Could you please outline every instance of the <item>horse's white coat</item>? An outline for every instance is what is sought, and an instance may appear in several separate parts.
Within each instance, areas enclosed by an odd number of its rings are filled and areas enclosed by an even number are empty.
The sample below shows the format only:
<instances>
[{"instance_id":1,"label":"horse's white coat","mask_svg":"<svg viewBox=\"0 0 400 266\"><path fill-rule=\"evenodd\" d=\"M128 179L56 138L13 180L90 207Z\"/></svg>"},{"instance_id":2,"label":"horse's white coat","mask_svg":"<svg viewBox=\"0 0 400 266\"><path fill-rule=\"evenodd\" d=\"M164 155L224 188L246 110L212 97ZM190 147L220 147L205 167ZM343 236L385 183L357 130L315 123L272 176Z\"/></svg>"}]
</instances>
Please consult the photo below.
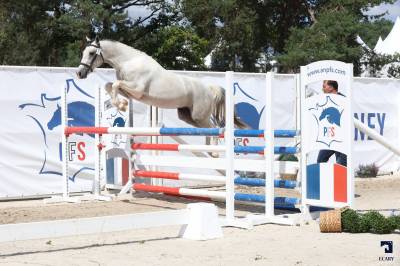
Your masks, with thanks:
<instances>
[{"instance_id":1,"label":"horse's white coat","mask_svg":"<svg viewBox=\"0 0 400 266\"><path fill-rule=\"evenodd\" d=\"M96 40L84 50L81 62L87 65L90 65L97 50L96 46L100 46L102 56L97 55L97 57L93 62L90 69L86 66L80 64L77 75L81 78L86 78L89 71L103 64L103 61L113 67L116 71L117 81L106 84L105 88L111 96L113 105L122 110L126 108L127 102L118 98L118 94L135 99L144 103L162 108L178 109L178 115L180 119L196 127L211 127L215 126L222 127L224 123L224 100L225 96L222 88L214 86L207 86L197 79L176 74L165 69L151 57L140 51L121 43L107 40L100 41ZM211 116L215 124L211 124Z\"/></svg>"}]
</instances>

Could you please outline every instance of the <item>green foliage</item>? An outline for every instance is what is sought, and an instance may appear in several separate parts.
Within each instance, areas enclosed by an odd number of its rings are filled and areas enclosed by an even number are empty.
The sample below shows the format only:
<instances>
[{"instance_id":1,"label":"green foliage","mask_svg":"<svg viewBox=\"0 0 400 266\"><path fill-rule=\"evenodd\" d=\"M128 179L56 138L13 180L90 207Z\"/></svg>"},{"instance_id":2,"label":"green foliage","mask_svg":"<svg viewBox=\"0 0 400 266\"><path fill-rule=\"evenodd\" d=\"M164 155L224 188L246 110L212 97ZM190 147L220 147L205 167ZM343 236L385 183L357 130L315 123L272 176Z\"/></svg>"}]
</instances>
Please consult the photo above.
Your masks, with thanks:
<instances>
[{"instance_id":1,"label":"green foliage","mask_svg":"<svg viewBox=\"0 0 400 266\"><path fill-rule=\"evenodd\" d=\"M194 70L200 70L205 69L203 59L207 54L207 48L208 44L207 40L200 38L192 29L175 26L162 28L157 34L157 38L159 45L152 55L165 67L169 69Z\"/></svg>"},{"instance_id":2,"label":"green foliage","mask_svg":"<svg viewBox=\"0 0 400 266\"><path fill-rule=\"evenodd\" d=\"M362 165L362 164L358 167L360 168L356 170L356 176L361 177L376 177L378 173L379 169L379 167L378 167L373 163L374 164L366 165Z\"/></svg>"},{"instance_id":3,"label":"green foliage","mask_svg":"<svg viewBox=\"0 0 400 266\"><path fill-rule=\"evenodd\" d=\"M367 233L367 232L379 234L388 234L392 233L396 229L400 229L400 216L391 216L387 218L378 212L376 211L370 211L364 214L360 214L355 211L356 210L348 209L343 212L341 216L342 226L342 231L346 232L355 233Z\"/></svg>"},{"instance_id":4,"label":"green foliage","mask_svg":"<svg viewBox=\"0 0 400 266\"><path fill-rule=\"evenodd\" d=\"M380 20L368 21L362 21L361 24L358 34L362 39L368 46L369 48L373 49L378 41L379 37L382 37L382 39L386 38L393 26L393 22L389 21L385 19L378 19Z\"/></svg>"},{"instance_id":5,"label":"green foliage","mask_svg":"<svg viewBox=\"0 0 400 266\"><path fill-rule=\"evenodd\" d=\"M391 224L392 227L398 230L400 230L400 216L390 216L388 219Z\"/></svg>"},{"instance_id":6,"label":"green foliage","mask_svg":"<svg viewBox=\"0 0 400 266\"><path fill-rule=\"evenodd\" d=\"M298 71L300 65L304 65L317 60L338 60L355 64L354 65L355 74L359 74L361 70L360 61L363 52L360 46L356 41L356 35L363 31L368 37L368 31L365 27L365 22L369 19L363 13L367 8L384 2L394 2L392 1L368 1L360 0L356 1L344 0L337 0L333 1L328 1L323 4L322 1L315 1L320 3L312 9L314 16L314 20L310 27L301 28L297 27L290 30L291 33L285 45L285 53L279 57L284 71Z\"/></svg>"},{"instance_id":7,"label":"green foliage","mask_svg":"<svg viewBox=\"0 0 400 266\"><path fill-rule=\"evenodd\" d=\"M280 161L298 161L298 159L295 155L291 154L283 154L279 155L279 156L277 160Z\"/></svg>"},{"instance_id":8,"label":"green foliage","mask_svg":"<svg viewBox=\"0 0 400 266\"><path fill-rule=\"evenodd\" d=\"M327 11L321 12L318 22L311 27L303 29L293 29L286 46L287 53L280 57L283 65L289 70L298 70L299 65L303 65L320 60L338 60L352 63L357 65L362 54L362 50L355 40L359 27L356 18L347 10L341 11Z\"/></svg>"},{"instance_id":9,"label":"green foliage","mask_svg":"<svg viewBox=\"0 0 400 266\"><path fill-rule=\"evenodd\" d=\"M342 227L342 231L347 232L355 233L359 233L361 232L360 225L360 217L358 213L356 211L351 209L348 209L343 212L342 211L341 217Z\"/></svg>"},{"instance_id":10,"label":"green foliage","mask_svg":"<svg viewBox=\"0 0 400 266\"><path fill-rule=\"evenodd\" d=\"M371 50L364 50L364 54L362 62L364 66L368 71L370 76L375 77L379 77L383 76L385 71L389 76L396 78L400 78L400 56L399 52L394 55L384 55L378 54Z\"/></svg>"},{"instance_id":11,"label":"green foliage","mask_svg":"<svg viewBox=\"0 0 400 266\"><path fill-rule=\"evenodd\" d=\"M367 213L361 218L367 220L371 227L370 230L372 233L383 234L388 234L392 232L396 229L396 226L391 222L393 221L389 220L381 214L375 211L376 212L372 211L374 212Z\"/></svg>"},{"instance_id":12,"label":"green foliage","mask_svg":"<svg viewBox=\"0 0 400 266\"><path fill-rule=\"evenodd\" d=\"M147 0L64 0L45 1L3 0L0 4L0 63L11 65L74 66L79 62L79 52L85 43L85 36L93 37L96 33L102 38L117 40L144 51L155 58L164 66L170 69L204 69L203 60L206 55L213 51L212 70L259 71L267 71L271 69L270 60L278 59L281 72L296 72L300 66L316 60L333 59L355 63L356 74L360 69L359 60L363 52L355 41L355 37L358 33L371 47L380 34L383 38L391 27L390 22L381 19L377 16L372 19L363 13L367 8L384 3L392 3L394 0L315 0L311 1L297 0L286 1L278 0L261 1L255 0L179 0L169 1ZM130 18L126 12L136 7L145 7L150 11L144 17ZM373 71L379 72L383 62L394 58L381 58L371 54L374 66ZM388 72L395 76L400 73L400 67L392 67Z\"/></svg>"},{"instance_id":13,"label":"green foliage","mask_svg":"<svg viewBox=\"0 0 400 266\"><path fill-rule=\"evenodd\" d=\"M71 66L76 66L80 59L79 52L85 43L85 36L93 37L97 33L103 38L108 38L121 41L131 45L138 39L152 31L165 19L165 12L169 12L168 2L152 0L137 0L133 1L123 0L102 0L98 1L88 0L82 0L28 1L19 0L13 1L7 0L0 2L0 48L0 63L11 65ZM127 15L127 8L136 6L147 7L155 12L144 18L130 19Z\"/></svg>"}]
</instances>

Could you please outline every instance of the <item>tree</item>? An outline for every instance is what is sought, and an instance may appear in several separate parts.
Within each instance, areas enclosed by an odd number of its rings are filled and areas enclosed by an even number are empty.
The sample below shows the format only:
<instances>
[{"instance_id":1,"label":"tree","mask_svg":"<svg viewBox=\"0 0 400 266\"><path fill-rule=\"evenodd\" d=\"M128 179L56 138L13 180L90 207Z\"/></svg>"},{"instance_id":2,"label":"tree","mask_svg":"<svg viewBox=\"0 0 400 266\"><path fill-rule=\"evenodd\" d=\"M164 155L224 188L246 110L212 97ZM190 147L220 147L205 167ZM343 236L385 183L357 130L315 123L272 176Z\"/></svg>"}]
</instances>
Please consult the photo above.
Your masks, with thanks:
<instances>
[{"instance_id":1,"label":"tree","mask_svg":"<svg viewBox=\"0 0 400 266\"><path fill-rule=\"evenodd\" d=\"M372 49L374 48L379 38L380 37L385 38L389 33L393 26L393 22L385 19L379 19L377 20L367 21L363 21L360 26L359 35L366 44Z\"/></svg>"},{"instance_id":2,"label":"tree","mask_svg":"<svg viewBox=\"0 0 400 266\"><path fill-rule=\"evenodd\" d=\"M194 33L192 29L180 26L169 26L161 28L146 38L146 42L149 48L143 50L151 54L157 61L167 69L184 70L201 70L205 69L203 60L207 53L208 42Z\"/></svg>"},{"instance_id":3,"label":"tree","mask_svg":"<svg viewBox=\"0 0 400 266\"><path fill-rule=\"evenodd\" d=\"M252 5L254 1L236 1L232 0L228 1L202 0L201 2L194 0L185 0L181 2L181 11L187 19L190 24L199 36L208 40L210 44L209 51L213 50L212 70L225 70L229 69L237 71L255 71L254 64L263 48L257 43L258 29L255 25L257 19L257 15Z\"/></svg>"},{"instance_id":4,"label":"tree","mask_svg":"<svg viewBox=\"0 0 400 266\"><path fill-rule=\"evenodd\" d=\"M3 0L0 4L0 50L0 60L1 64L17 65L66 66L78 66L80 50L85 44L85 36L93 37L97 33L103 38L108 38L121 41L131 45L136 41L163 24L169 17L165 15L169 10L169 1L153 0L48 0L31 1L17 0L13 1ZM147 7L150 11L147 16L134 19L128 17L127 9L137 6Z\"/></svg>"},{"instance_id":5,"label":"tree","mask_svg":"<svg viewBox=\"0 0 400 266\"><path fill-rule=\"evenodd\" d=\"M49 6L47 1L36 1L33 3L30 1L15 0L17 1L4 1L0 2L0 24L2 27L0 37L0 61L2 64L17 65L47 65L50 59L45 53L48 47L50 40L51 30L46 26L49 21L49 16L46 12Z\"/></svg>"},{"instance_id":6,"label":"tree","mask_svg":"<svg viewBox=\"0 0 400 266\"><path fill-rule=\"evenodd\" d=\"M80 60L79 54L85 43L85 35L92 37L97 34L102 38L107 38L119 41L143 51L154 57L167 68L180 69L202 69L202 60L206 54L213 52L212 70L259 71L269 71L271 60L279 59L282 71L296 71L300 66L315 60L334 59L355 63L356 72L360 70L359 61L362 52L355 40L356 34L360 34L370 46L380 29L388 27L388 23L380 20L371 21L371 17L364 15L366 8L383 3L390 3L394 0L293 0L289 1L277 0L262 1L258 0L176 0L172 1L156 0L40 0L36 1L10 0L2 0L0 4L0 58L1 64L57 66L77 66ZM126 13L134 7L146 7L148 12L145 16L133 19Z\"/></svg>"},{"instance_id":7,"label":"tree","mask_svg":"<svg viewBox=\"0 0 400 266\"><path fill-rule=\"evenodd\" d=\"M314 6L313 16L311 18L311 26L303 28L292 28L290 31L290 36L287 41L285 47L286 54L281 55L279 59L282 65L282 71L298 71L299 66L307 64L314 61L327 59L344 61L354 64L355 74L359 74L361 67L359 62L362 55L362 49L356 41L357 34L362 31L362 25L370 18L363 13L369 7L386 2L394 2L392 1L381 1L377 0L373 1L359 0L355 1L345 0L336 0L334 1L314 1L320 3Z\"/></svg>"}]
</instances>

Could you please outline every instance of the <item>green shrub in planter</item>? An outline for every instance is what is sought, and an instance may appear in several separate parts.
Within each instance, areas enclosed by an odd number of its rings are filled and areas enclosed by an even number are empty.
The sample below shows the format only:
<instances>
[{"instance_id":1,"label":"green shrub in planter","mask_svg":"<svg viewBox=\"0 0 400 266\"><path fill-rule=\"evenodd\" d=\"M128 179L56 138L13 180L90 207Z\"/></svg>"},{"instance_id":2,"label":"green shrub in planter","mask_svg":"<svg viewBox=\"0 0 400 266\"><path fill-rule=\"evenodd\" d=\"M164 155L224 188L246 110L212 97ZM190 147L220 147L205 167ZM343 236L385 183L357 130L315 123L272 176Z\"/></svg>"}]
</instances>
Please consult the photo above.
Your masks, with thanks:
<instances>
[{"instance_id":1,"label":"green shrub in planter","mask_svg":"<svg viewBox=\"0 0 400 266\"><path fill-rule=\"evenodd\" d=\"M395 230L391 221L389 221L386 217L379 213L375 211L371 211L361 216L361 220L366 222L369 226L369 230L365 232L371 231L369 232L380 234L388 234Z\"/></svg>"},{"instance_id":2,"label":"green shrub in planter","mask_svg":"<svg viewBox=\"0 0 400 266\"><path fill-rule=\"evenodd\" d=\"M342 231L346 232L355 233L360 233L360 216L356 211L351 209L348 209L343 212L342 211L341 217L342 227Z\"/></svg>"},{"instance_id":3,"label":"green shrub in planter","mask_svg":"<svg viewBox=\"0 0 400 266\"><path fill-rule=\"evenodd\" d=\"M282 154L278 157L278 161L298 161L298 159L295 155L291 154Z\"/></svg>"},{"instance_id":4,"label":"green shrub in planter","mask_svg":"<svg viewBox=\"0 0 400 266\"><path fill-rule=\"evenodd\" d=\"M367 232L379 234L389 234L400 228L400 216L392 216L387 218L383 215L376 211L370 211L364 214L358 214L355 210L348 209L343 211L341 217L342 227L342 231L346 232L355 233L367 233Z\"/></svg>"},{"instance_id":5,"label":"green shrub in planter","mask_svg":"<svg viewBox=\"0 0 400 266\"><path fill-rule=\"evenodd\" d=\"M391 226L395 229L396 229L400 230L400 216L391 216L387 218L391 224Z\"/></svg>"}]
</instances>

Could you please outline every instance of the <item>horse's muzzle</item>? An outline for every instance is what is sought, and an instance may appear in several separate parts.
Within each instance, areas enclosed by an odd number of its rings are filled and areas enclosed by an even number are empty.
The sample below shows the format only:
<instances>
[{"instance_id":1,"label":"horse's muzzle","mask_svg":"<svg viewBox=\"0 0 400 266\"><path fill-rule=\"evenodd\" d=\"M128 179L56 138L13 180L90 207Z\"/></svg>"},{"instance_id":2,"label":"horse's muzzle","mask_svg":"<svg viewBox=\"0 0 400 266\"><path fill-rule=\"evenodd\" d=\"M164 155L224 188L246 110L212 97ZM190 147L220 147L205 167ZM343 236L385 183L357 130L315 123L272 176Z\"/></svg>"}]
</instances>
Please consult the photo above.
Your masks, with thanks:
<instances>
[{"instance_id":1,"label":"horse's muzzle","mask_svg":"<svg viewBox=\"0 0 400 266\"><path fill-rule=\"evenodd\" d=\"M87 77L88 73L89 72L87 68L83 66L79 66L78 71L76 73L78 78L81 79L85 79Z\"/></svg>"}]
</instances>

